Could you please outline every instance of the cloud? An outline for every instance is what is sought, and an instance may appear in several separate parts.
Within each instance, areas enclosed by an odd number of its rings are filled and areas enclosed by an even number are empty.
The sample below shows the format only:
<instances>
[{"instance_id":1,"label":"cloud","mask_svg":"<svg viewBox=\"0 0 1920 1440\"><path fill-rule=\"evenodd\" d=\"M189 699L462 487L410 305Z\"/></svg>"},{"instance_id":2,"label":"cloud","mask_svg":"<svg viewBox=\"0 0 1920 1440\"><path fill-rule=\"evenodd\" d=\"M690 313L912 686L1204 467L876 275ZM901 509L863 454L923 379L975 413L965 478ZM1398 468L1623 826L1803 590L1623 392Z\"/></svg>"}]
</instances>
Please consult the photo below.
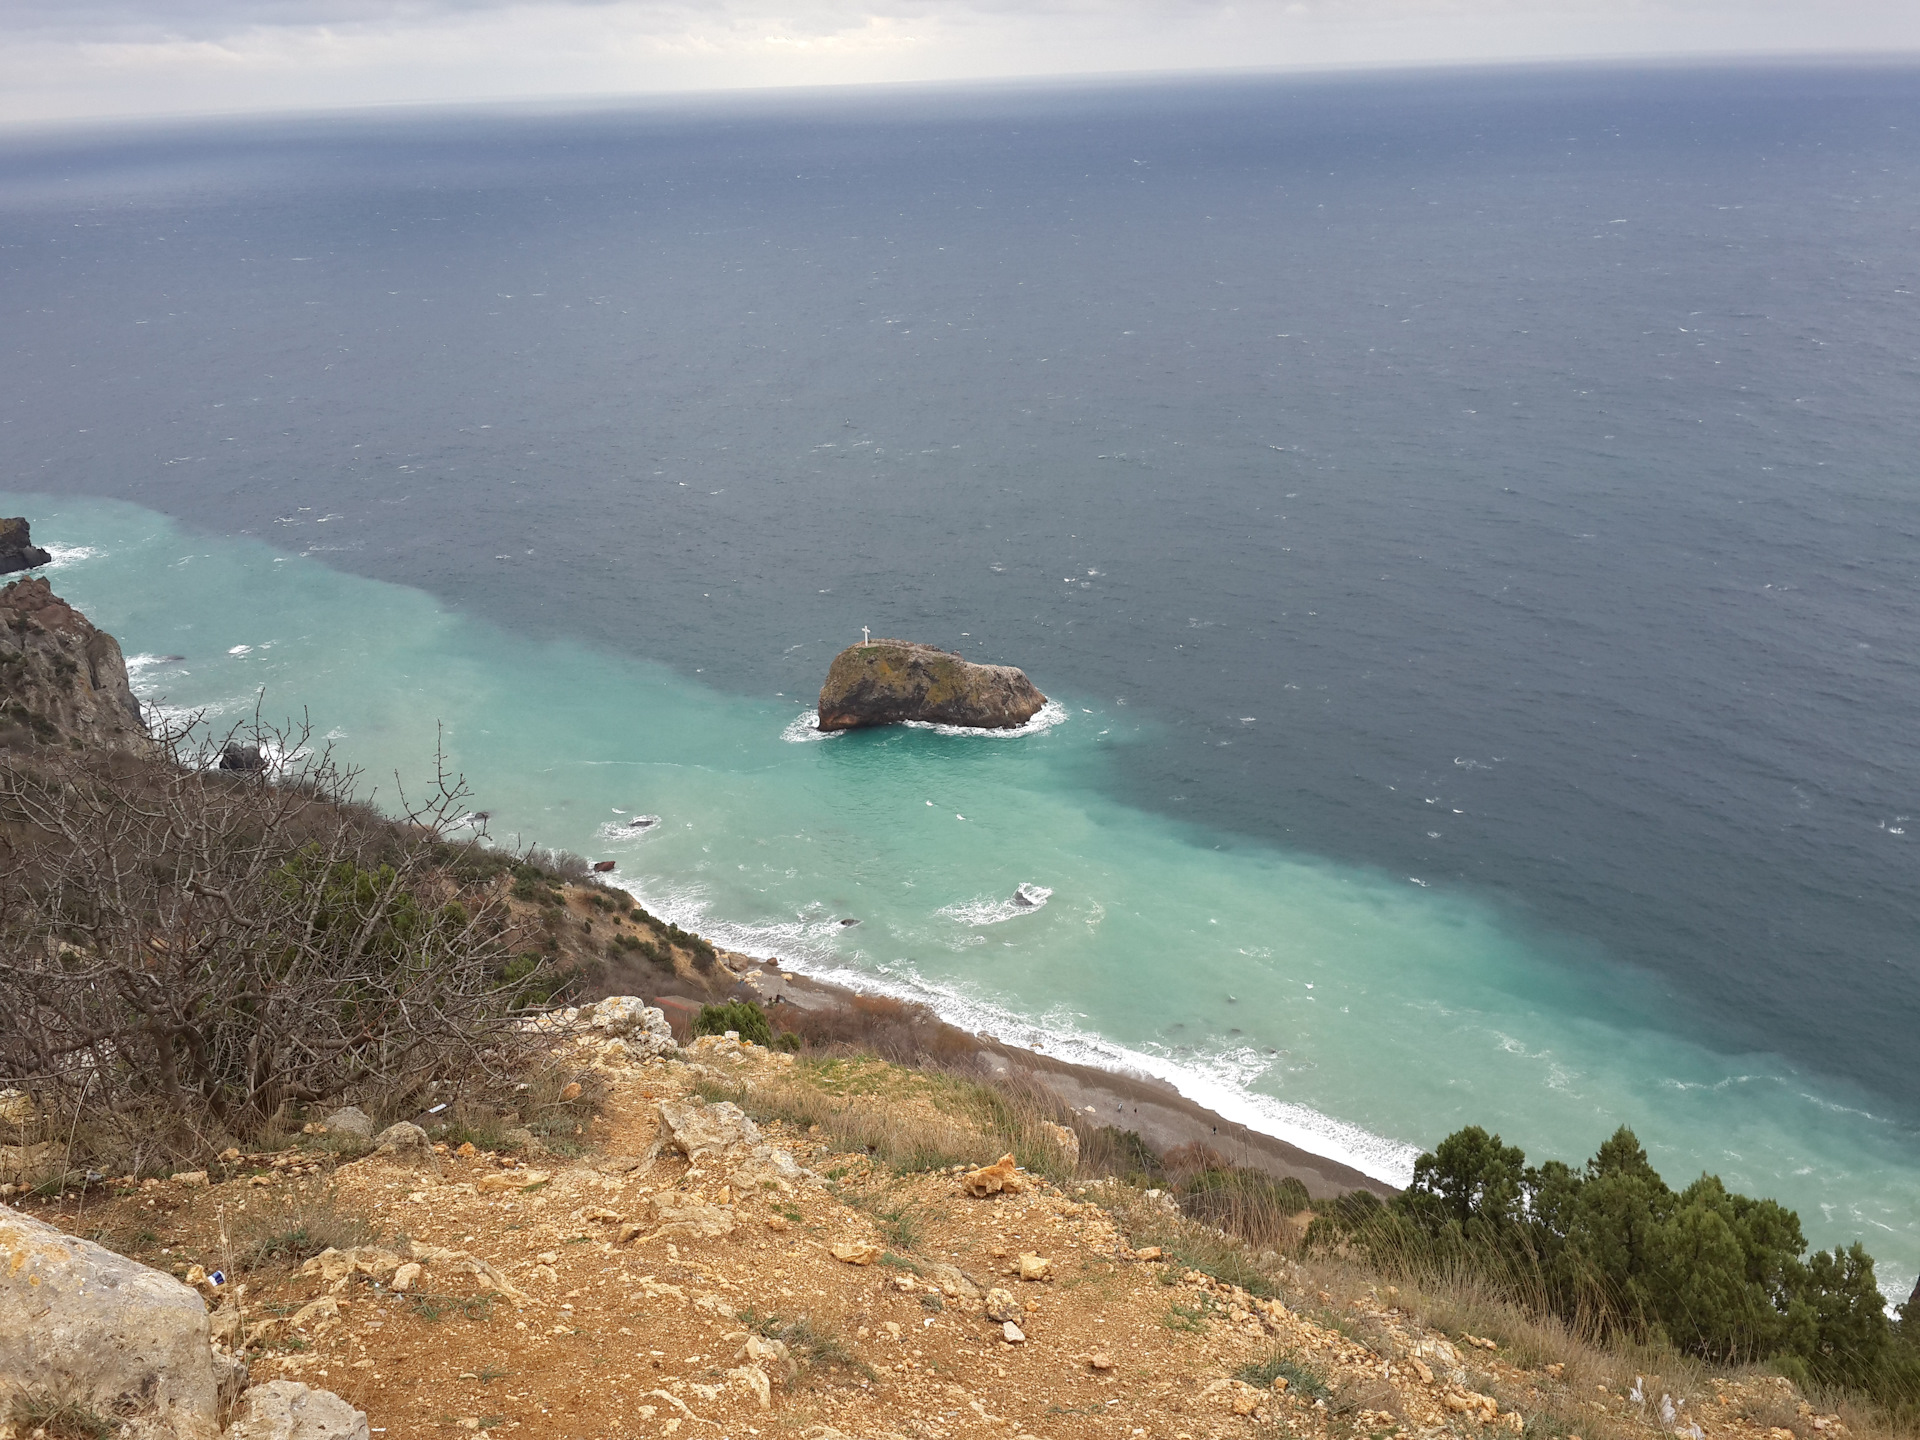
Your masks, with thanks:
<instances>
[{"instance_id":1,"label":"cloud","mask_svg":"<svg viewBox=\"0 0 1920 1440\"><path fill-rule=\"evenodd\" d=\"M1374 65L1604 56L1920 50L1920 6L1909 0L0 0L0 123L127 114L314 108L405 102L606 95L762 86L953 80L1118 72Z\"/></svg>"}]
</instances>

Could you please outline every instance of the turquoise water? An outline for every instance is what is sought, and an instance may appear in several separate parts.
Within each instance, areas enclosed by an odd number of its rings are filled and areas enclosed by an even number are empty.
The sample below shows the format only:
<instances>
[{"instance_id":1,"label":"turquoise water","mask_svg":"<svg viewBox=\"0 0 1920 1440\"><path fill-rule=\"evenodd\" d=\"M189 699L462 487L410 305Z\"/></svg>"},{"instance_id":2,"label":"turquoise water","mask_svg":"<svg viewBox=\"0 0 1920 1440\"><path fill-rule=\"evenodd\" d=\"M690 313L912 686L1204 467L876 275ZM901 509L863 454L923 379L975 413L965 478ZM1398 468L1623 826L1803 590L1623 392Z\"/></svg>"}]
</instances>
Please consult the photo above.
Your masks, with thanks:
<instances>
[{"instance_id":1,"label":"turquoise water","mask_svg":"<svg viewBox=\"0 0 1920 1440\"><path fill-rule=\"evenodd\" d=\"M1056 722L1015 738L900 730L822 738L804 724L811 697L740 698L691 675L569 642L532 640L455 612L422 591L354 576L250 540L193 536L158 514L118 502L0 494L0 513L33 515L37 536L56 541L55 587L121 640L143 698L224 723L305 712L382 800L430 775L437 725L495 833L619 861L618 878L654 910L731 946L870 989L923 999L961 1023L1062 1056L1157 1074L1230 1117L1400 1182L1418 1149L1460 1124L1487 1121L1536 1157L1585 1155L1619 1123L1632 1124L1670 1181L1704 1170L1798 1208L1816 1245L1863 1239L1880 1261L1883 1286L1903 1296L1920 1265L1920 1167L1907 1132L1859 1096L1768 1054L1720 1054L1676 1037L1670 992L1602 955L1529 933L1460 892L1190 829L1115 801L1096 781L1150 734L1124 706L1065 693ZM643 814L660 823L635 835L627 821ZM1043 905L1011 904L1023 884Z\"/></svg>"}]
</instances>

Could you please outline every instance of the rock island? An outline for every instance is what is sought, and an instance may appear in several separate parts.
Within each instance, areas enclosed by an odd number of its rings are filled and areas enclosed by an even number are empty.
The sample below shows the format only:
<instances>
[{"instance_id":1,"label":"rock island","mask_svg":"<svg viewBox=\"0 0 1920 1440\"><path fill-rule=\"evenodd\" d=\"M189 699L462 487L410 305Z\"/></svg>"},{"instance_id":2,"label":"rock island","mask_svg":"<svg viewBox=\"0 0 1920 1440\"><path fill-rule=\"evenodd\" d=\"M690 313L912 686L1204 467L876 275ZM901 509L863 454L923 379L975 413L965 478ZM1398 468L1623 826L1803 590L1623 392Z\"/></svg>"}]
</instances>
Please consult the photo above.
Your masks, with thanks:
<instances>
[{"instance_id":1,"label":"rock island","mask_svg":"<svg viewBox=\"0 0 1920 1440\"><path fill-rule=\"evenodd\" d=\"M829 731L921 721L974 728L1007 729L1026 723L1046 705L1046 698L1018 667L975 664L956 654L916 642L894 639L876 639L845 648L832 662L818 702L819 729Z\"/></svg>"}]
</instances>

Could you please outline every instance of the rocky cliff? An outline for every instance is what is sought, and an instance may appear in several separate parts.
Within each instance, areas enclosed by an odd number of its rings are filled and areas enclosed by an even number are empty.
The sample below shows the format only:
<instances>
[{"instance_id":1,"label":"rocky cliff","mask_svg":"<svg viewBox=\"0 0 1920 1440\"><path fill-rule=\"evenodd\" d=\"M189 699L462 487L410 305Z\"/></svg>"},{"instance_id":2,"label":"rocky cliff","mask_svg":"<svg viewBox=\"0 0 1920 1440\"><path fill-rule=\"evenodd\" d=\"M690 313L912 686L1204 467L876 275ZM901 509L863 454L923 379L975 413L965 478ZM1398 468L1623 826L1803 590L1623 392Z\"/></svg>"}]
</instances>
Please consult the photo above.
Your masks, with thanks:
<instances>
[{"instance_id":1,"label":"rocky cliff","mask_svg":"<svg viewBox=\"0 0 1920 1440\"><path fill-rule=\"evenodd\" d=\"M31 543L29 523L24 517L0 518L0 575L49 564L51 560L50 552Z\"/></svg>"},{"instance_id":2,"label":"rocky cliff","mask_svg":"<svg viewBox=\"0 0 1920 1440\"><path fill-rule=\"evenodd\" d=\"M832 663L819 699L819 729L827 731L919 721L977 728L1003 729L1022 725L1040 711L1047 699L1017 667L976 664L928 645L893 639L879 639L846 648Z\"/></svg>"},{"instance_id":3,"label":"rocky cliff","mask_svg":"<svg viewBox=\"0 0 1920 1440\"><path fill-rule=\"evenodd\" d=\"M149 737L138 702L131 691L126 665L117 641L55 595L45 579L27 578L0 588L0 747L74 743L122 748L144 747Z\"/></svg>"}]
</instances>

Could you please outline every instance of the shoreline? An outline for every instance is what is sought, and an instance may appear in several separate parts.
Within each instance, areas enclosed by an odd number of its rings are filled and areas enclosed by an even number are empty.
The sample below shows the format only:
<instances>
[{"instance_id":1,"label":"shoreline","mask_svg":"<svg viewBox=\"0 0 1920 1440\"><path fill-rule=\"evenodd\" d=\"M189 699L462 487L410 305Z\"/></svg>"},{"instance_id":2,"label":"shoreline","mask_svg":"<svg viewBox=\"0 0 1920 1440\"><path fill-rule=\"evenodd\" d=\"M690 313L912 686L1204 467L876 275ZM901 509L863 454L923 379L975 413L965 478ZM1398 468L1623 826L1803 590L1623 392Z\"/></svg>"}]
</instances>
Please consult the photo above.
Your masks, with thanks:
<instances>
[{"instance_id":1,"label":"shoreline","mask_svg":"<svg viewBox=\"0 0 1920 1440\"><path fill-rule=\"evenodd\" d=\"M1093 1123L1136 1132L1158 1154L1189 1144L1205 1145L1236 1165L1300 1181L1314 1200L1327 1199L1362 1188L1386 1200L1400 1189L1348 1165L1227 1118L1189 1098L1163 1079L1063 1060L954 1025L924 1006L919 1007L933 1018L933 1035L942 1052L969 1058L979 1069L998 1078L1017 1078L1042 1088ZM877 998L847 986L788 970L779 963L722 950L723 963L739 977L733 995L758 1001L769 1013L782 1006L803 1012L855 1014L857 1001Z\"/></svg>"}]
</instances>

